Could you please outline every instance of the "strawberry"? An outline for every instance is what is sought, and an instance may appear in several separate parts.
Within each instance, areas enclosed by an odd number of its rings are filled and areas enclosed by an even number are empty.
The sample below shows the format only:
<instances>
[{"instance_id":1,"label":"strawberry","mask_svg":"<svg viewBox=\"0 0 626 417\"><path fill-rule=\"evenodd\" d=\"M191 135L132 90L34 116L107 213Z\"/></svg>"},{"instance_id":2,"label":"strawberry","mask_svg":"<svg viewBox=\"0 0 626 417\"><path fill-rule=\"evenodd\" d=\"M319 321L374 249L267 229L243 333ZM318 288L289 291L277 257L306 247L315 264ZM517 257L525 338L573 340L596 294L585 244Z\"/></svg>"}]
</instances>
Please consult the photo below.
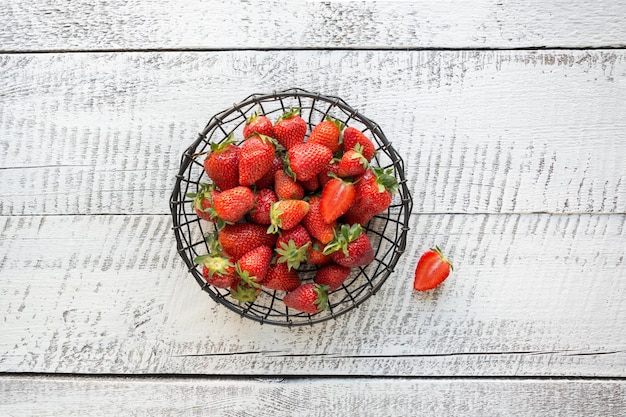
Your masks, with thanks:
<instances>
[{"instance_id":1,"label":"strawberry","mask_svg":"<svg viewBox=\"0 0 626 417\"><path fill-rule=\"evenodd\" d=\"M249 213L250 219L257 224L267 225L271 224L270 215L270 211L272 204L278 201L278 198L272 189L266 188L267 189L262 189L256 192L254 208Z\"/></svg>"},{"instance_id":2,"label":"strawberry","mask_svg":"<svg viewBox=\"0 0 626 417\"><path fill-rule=\"evenodd\" d=\"M272 247L261 245L241 256L238 260L235 267L238 275L244 281L252 285L257 284L265 279L269 268L273 253Z\"/></svg>"},{"instance_id":3,"label":"strawberry","mask_svg":"<svg viewBox=\"0 0 626 417\"><path fill-rule=\"evenodd\" d=\"M282 114L277 121L274 127L274 136L277 141L283 145L285 149L289 150L295 145L303 143L307 129L307 124L300 116L300 109L292 109Z\"/></svg>"},{"instance_id":4,"label":"strawberry","mask_svg":"<svg viewBox=\"0 0 626 417\"><path fill-rule=\"evenodd\" d=\"M229 189L218 194L214 197L213 208L216 217L227 223L234 223L241 219L246 213L254 207L255 199L253 192L247 187L237 186L237 187Z\"/></svg>"},{"instance_id":5,"label":"strawberry","mask_svg":"<svg viewBox=\"0 0 626 417\"><path fill-rule=\"evenodd\" d=\"M317 191L320 187L318 176L316 175L306 181L299 181L305 191L311 193Z\"/></svg>"},{"instance_id":6,"label":"strawberry","mask_svg":"<svg viewBox=\"0 0 626 417\"><path fill-rule=\"evenodd\" d=\"M280 170L275 173L274 188L277 196L281 199L302 199L304 196L304 188L283 170Z\"/></svg>"},{"instance_id":7,"label":"strawberry","mask_svg":"<svg viewBox=\"0 0 626 417\"><path fill-rule=\"evenodd\" d=\"M336 222L326 223L320 211L321 199L319 196L313 196L309 198L309 210L305 217L302 219L302 223L310 235L316 238L324 245L330 242L334 237L334 231L336 226Z\"/></svg>"},{"instance_id":8,"label":"strawberry","mask_svg":"<svg viewBox=\"0 0 626 417\"><path fill-rule=\"evenodd\" d=\"M254 302L261 292L260 286L257 284L252 284L241 279L239 279L237 283L231 287L230 294L234 299L238 301L239 305L243 303Z\"/></svg>"},{"instance_id":9,"label":"strawberry","mask_svg":"<svg viewBox=\"0 0 626 417\"><path fill-rule=\"evenodd\" d=\"M330 263L332 260L330 255L324 255L323 253L324 245L318 240L314 239L312 244L310 253L309 254L308 263L314 265L324 265Z\"/></svg>"},{"instance_id":10,"label":"strawberry","mask_svg":"<svg viewBox=\"0 0 626 417\"><path fill-rule=\"evenodd\" d=\"M443 254L439 247L436 247L424 253L420 258L416 267L414 279L414 289L418 291L425 291L433 289L441 284L449 275L453 268L452 263Z\"/></svg>"},{"instance_id":11,"label":"strawberry","mask_svg":"<svg viewBox=\"0 0 626 417\"><path fill-rule=\"evenodd\" d=\"M341 149L341 141L340 143L341 132L344 128L344 124L338 120L326 115L326 120L319 123L313 128L308 139L308 143L315 143L323 145L329 148L333 154L337 152Z\"/></svg>"},{"instance_id":12,"label":"strawberry","mask_svg":"<svg viewBox=\"0 0 626 417\"><path fill-rule=\"evenodd\" d=\"M258 180L255 184L256 189L259 190L272 187L274 185L275 173L278 171L283 169L283 162L281 158L277 155L275 155L270 168L266 174Z\"/></svg>"},{"instance_id":13,"label":"strawberry","mask_svg":"<svg viewBox=\"0 0 626 417\"><path fill-rule=\"evenodd\" d=\"M354 203L341 219L347 223L364 225L375 215L387 209L390 205L392 200L393 194L397 192L398 186L397 180L392 173L392 168L385 169L373 167L360 176L355 186L356 192L356 198Z\"/></svg>"},{"instance_id":14,"label":"strawberry","mask_svg":"<svg viewBox=\"0 0 626 417\"><path fill-rule=\"evenodd\" d=\"M375 155L376 151L375 147L372 141L360 131L353 127L347 127L343 132L343 146L344 152L354 149L355 145L359 144L364 148L361 152L363 156L368 160L366 161L371 161Z\"/></svg>"},{"instance_id":15,"label":"strawberry","mask_svg":"<svg viewBox=\"0 0 626 417\"><path fill-rule=\"evenodd\" d=\"M334 291L340 287L350 274L351 268L343 266L336 264L330 264L322 267L317 271L314 280L314 282L319 284L328 286L330 291Z\"/></svg>"},{"instance_id":16,"label":"strawberry","mask_svg":"<svg viewBox=\"0 0 626 417\"><path fill-rule=\"evenodd\" d=\"M295 269L299 267L301 263L307 261L312 242L311 237L303 226L299 224L294 227L282 233L278 238L276 244L276 253L279 255L278 262L287 262L289 269Z\"/></svg>"},{"instance_id":17,"label":"strawberry","mask_svg":"<svg viewBox=\"0 0 626 417\"><path fill-rule=\"evenodd\" d=\"M286 295L283 299L283 303L288 307L293 309L311 314L317 313L321 311L329 309L327 289L329 287L313 283L305 283Z\"/></svg>"},{"instance_id":18,"label":"strawberry","mask_svg":"<svg viewBox=\"0 0 626 417\"><path fill-rule=\"evenodd\" d=\"M368 237L363 231L359 224L349 226L344 224L337 234L334 240L325 247L324 254L330 254L333 261L340 265L348 267L364 266L370 263L374 260L374 252Z\"/></svg>"},{"instance_id":19,"label":"strawberry","mask_svg":"<svg viewBox=\"0 0 626 417\"><path fill-rule=\"evenodd\" d=\"M188 193L185 195L189 198L193 198L192 207L199 218L213 223L214 219L212 216L213 203L214 197L218 194L213 184L204 183L200 183L199 188L197 193Z\"/></svg>"},{"instance_id":20,"label":"strawberry","mask_svg":"<svg viewBox=\"0 0 626 417\"><path fill-rule=\"evenodd\" d=\"M290 199L286 200L281 200L273 204L270 212L271 224L267 231L269 233L277 233L280 229L284 231L295 227L307 213L309 209L309 203L303 200L295 200Z\"/></svg>"},{"instance_id":21,"label":"strawberry","mask_svg":"<svg viewBox=\"0 0 626 417\"><path fill-rule=\"evenodd\" d=\"M238 281L235 269L235 266L231 258L223 256L207 255L203 255L195 258L193 261L202 266L202 274L207 283L220 288L229 288Z\"/></svg>"},{"instance_id":22,"label":"strawberry","mask_svg":"<svg viewBox=\"0 0 626 417\"><path fill-rule=\"evenodd\" d=\"M324 169L333 157L331 150L325 146L319 144L306 142L306 143L295 145L287 152L288 160L288 168L293 173L296 180L301 181L306 181L315 176Z\"/></svg>"},{"instance_id":23,"label":"strawberry","mask_svg":"<svg viewBox=\"0 0 626 417\"><path fill-rule=\"evenodd\" d=\"M272 137L274 136L274 132L273 125L270 119L263 115L259 115L257 110L251 117L247 119L246 123L243 128L243 137L248 138L251 134L256 133L267 136Z\"/></svg>"},{"instance_id":24,"label":"strawberry","mask_svg":"<svg viewBox=\"0 0 626 417\"><path fill-rule=\"evenodd\" d=\"M220 143L210 143L211 151L204 161L204 169L207 175L220 190L224 191L228 189L233 188L239 185L239 161L240 149L235 143L232 133L228 138Z\"/></svg>"},{"instance_id":25,"label":"strawberry","mask_svg":"<svg viewBox=\"0 0 626 417\"><path fill-rule=\"evenodd\" d=\"M320 205L320 211L323 218L326 223L330 224L344 214L352 205L356 197L356 190L354 184L338 178L333 178L328 182L327 182L322 191Z\"/></svg>"},{"instance_id":26,"label":"strawberry","mask_svg":"<svg viewBox=\"0 0 626 417\"><path fill-rule=\"evenodd\" d=\"M273 163L275 150L272 139L270 137L254 133L243 142L240 153L238 166L239 170L239 184L243 186L250 186L263 177L271 168Z\"/></svg>"},{"instance_id":27,"label":"strawberry","mask_svg":"<svg viewBox=\"0 0 626 417\"><path fill-rule=\"evenodd\" d=\"M297 272L289 268L288 267L287 263L277 262L270 265L266 278L261 282L262 286L272 290L284 291L289 292L294 290L300 286L301 282Z\"/></svg>"},{"instance_id":28,"label":"strawberry","mask_svg":"<svg viewBox=\"0 0 626 417\"><path fill-rule=\"evenodd\" d=\"M239 224L226 225L220 230L218 235L223 251L235 259L238 259L246 253L262 245L274 247L277 237L276 235L266 233L267 227L260 225L249 223L237 223Z\"/></svg>"},{"instance_id":29,"label":"strawberry","mask_svg":"<svg viewBox=\"0 0 626 417\"><path fill-rule=\"evenodd\" d=\"M334 177L338 176L340 159L333 158L321 172L317 175L320 185L320 187L324 187L328 181L330 181Z\"/></svg>"},{"instance_id":30,"label":"strawberry","mask_svg":"<svg viewBox=\"0 0 626 417\"><path fill-rule=\"evenodd\" d=\"M357 144L354 148L349 150L344 153L339 163L338 176L342 178L359 175L365 172L365 171L369 166L368 160L362 155L363 148L361 144Z\"/></svg>"}]
</instances>

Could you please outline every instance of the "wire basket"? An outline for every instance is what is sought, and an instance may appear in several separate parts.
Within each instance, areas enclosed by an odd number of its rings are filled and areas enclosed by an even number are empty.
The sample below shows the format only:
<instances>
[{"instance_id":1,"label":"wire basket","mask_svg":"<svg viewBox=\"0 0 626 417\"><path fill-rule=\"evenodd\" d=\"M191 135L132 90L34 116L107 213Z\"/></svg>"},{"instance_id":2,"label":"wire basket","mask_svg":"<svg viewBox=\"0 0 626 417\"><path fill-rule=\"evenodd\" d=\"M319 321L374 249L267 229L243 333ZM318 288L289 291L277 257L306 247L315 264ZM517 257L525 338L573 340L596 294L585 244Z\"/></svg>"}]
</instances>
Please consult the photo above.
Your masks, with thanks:
<instances>
[{"instance_id":1,"label":"wire basket","mask_svg":"<svg viewBox=\"0 0 626 417\"><path fill-rule=\"evenodd\" d=\"M405 250L409 219L412 208L412 200L406 182L403 160L387 139L379 126L337 97L323 95L295 88L268 94L254 94L212 117L198 138L183 153L170 203L178 252L201 288L215 300L244 317L263 323L288 326L310 325L332 319L357 307L378 291L392 273L398 261ZM241 130L247 119L256 111L267 116L274 121L284 112L294 108L301 108L301 117L308 123L308 132L328 115L362 131L370 138L377 148L376 156L370 164L383 168L392 168L399 185L399 190L388 209L373 217L364 227L375 251L375 260L367 266L354 268L342 286L328 295L329 309L312 315L287 308L282 302L283 292L264 289L254 302L240 304L229 296L231 291L210 285L202 278L202 268L193 261L196 256L206 254L209 249L204 236L215 231L215 225L198 218L191 206L192 200L186 197L187 193L196 192L201 182L210 182L203 169L203 153L210 149L210 142L222 142L232 133L243 141ZM313 281L317 267L306 263L298 272L303 283Z\"/></svg>"}]
</instances>

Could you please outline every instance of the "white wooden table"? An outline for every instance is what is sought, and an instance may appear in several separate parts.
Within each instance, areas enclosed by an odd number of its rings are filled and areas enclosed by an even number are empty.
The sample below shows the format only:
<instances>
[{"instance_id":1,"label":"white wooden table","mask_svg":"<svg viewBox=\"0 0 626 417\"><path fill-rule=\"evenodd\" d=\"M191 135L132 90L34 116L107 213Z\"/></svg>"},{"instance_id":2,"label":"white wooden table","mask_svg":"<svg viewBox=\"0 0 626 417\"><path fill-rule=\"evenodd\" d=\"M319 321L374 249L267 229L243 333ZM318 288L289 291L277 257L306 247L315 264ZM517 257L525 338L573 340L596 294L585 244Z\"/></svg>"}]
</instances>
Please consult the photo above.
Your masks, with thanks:
<instances>
[{"instance_id":1,"label":"white wooden table","mask_svg":"<svg viewBox=\"0 0 626 417\"><path fill-rule=\"evenodd\" d=\"M504 2L481 0L463 5L445 1L281 4L251 1L76 1L14 0L3 3L0 41L0 416L116 415L514 415L518 416L575 415L624 416L626 407L626 0ZM381 291L357 310L315 327L281 328L243 319L211 300L191 278L176 251L168 202L182 153L211 116L252 93L277 91L291 86L342 97L378 123L403 156L414 204L407 252ZM433 293L417 294L410 287L418 254L438 243L457 266L452 277Z\"/></svg>"}]
</instances>

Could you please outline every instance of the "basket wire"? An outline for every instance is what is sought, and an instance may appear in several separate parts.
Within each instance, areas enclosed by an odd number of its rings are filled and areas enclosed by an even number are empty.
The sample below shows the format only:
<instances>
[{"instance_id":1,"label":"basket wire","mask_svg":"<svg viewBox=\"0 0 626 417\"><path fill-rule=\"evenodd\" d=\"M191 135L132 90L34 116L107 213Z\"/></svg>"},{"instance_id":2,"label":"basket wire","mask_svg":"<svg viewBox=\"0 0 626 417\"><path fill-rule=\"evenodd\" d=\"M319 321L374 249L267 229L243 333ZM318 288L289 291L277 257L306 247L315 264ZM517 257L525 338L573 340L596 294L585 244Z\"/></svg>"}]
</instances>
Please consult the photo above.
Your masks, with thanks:
<instances>
[{"instance_id":1,"label":"basket wire","mask_svg":"<svg viewBox=\"0 0 626 417\"><path fill-rule=\"evenodd\" d=\"M173 192L170 199L170 206L178 253L199 285L211 298L242 316L258 322L283 326L310 325L335 318L359 306L378 291L391 274L405 249L409 220L413 204L406 182L404 163L401 157L388 140L379 126L350 106L341 98L314 93L298 88L294 88L267 94L253 94L229 108L213 116L194 142L183 153ZM275 121L283 112L298 107L308 126L308 130L330 115L346 125L362 130L375 144L377 152L371 164L384 168L392 168L399 185L399 190L388 209L376 215L363 227L369 237L375 252L375 261L367 266L354 268L348 278L340 288L329 293L329 310L313 314L304 313L287 308L282 302L283 292L263 288L256 301L240 304L229 297L230 291L210 285L203 279L200 266L194 263L194 257L208 253L209 247L204 236L215 230L215 225L199 219L191 206L192 200L185 196L190 192L196 192L201 182L210 182L204 171L200 156L207 152L211 142L222 142L232 134L236 137L249 117L256 111ZM317 267L308 264L298 270L302 282L312 282Z\"/></svg>"}]
</instances>

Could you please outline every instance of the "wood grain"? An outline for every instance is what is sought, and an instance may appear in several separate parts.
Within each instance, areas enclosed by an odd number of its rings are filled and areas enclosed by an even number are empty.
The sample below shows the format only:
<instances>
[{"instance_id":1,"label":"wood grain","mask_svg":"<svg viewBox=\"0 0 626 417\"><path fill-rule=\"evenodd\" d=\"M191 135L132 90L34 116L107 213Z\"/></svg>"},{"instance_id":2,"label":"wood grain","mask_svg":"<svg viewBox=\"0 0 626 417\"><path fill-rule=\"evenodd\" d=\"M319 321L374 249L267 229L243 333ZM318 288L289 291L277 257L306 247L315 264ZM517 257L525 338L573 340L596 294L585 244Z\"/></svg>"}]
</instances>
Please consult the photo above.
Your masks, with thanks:
<instances>
[{"instance_id":1,"label":"wood grain","mask_svg":"<svg viewBox=\"0 0 626 417\"><path fill-rule=\"evenodd\" d=\"M581 0L548 2L533 0L521 4L491 0L480 0L465 4L451 1L301 2L251 1L186 1L175 6L164 0L146 2L117 0L97 3L87 0L74 1L62 7L45 0L18 0L6 5L3 11L5 23L0 30L0 44L3 51L59 51L165 49L301 48L490 48L614 47L626 45L626 28L623 23L626 7L624 0L586 2Z\"/></svg>"},{"instance_id":2,"label":"wood grain","mask_svg":"<svg viewBox=\"0 0 626 417\"><path fill-rule=\"evenodd\" d=\"M166 373L234 375L539 376L622 376L626 373L626 330L622 325L625 314L624 246L626 215L413 215L407 252L381 291L358 309L328 323L293 329L258 324L240 317L210 299L193 280L177 256L169 216L82 216L0 217L0 314L0 372L46 372L143 374ZM410 290L417 254L438 243L456 264L456 270L443 286L433 292L418 294Z\"/></svg>"},{"instance_id":3,"label":"wood grain","mask_svg":"<svg viewBox=\"0 0 626 417\"><path fill-rule=\"evenodd\" d=\"M414 196L416 213L626 213L626 120L623 116L626 93L626 54L622 51L522 51L436 52L314 51L187 53L132 53L13 55L0 56L0 215L95 214L165 214L181 155L212 115L254 92L267 92L295 86L339 96L379 123L406 161L409 188Z\"/></svg>"},{"instance_id":4,"label":"wood grain","mask_svg":"<svg viewBox=\"0 0 626 417\"><path fill-rule=\"evenodd\" d=\"M40 379L4 376L0 378L0 392L4 400L0 403L0 413L5 416L79 416L92 415L117 416L121 415L198 416L209 415L232 416L249 416L252 409L255 416L324 416L328 415L391 416L441 415L534 417L539 415L562 416L583 415L592 416L617 416L626 414L626 386L618 381L584 380L564 381L504 380L372 379L186 379L71 378L55 377Z\"/></svg>"}]
</instances>

